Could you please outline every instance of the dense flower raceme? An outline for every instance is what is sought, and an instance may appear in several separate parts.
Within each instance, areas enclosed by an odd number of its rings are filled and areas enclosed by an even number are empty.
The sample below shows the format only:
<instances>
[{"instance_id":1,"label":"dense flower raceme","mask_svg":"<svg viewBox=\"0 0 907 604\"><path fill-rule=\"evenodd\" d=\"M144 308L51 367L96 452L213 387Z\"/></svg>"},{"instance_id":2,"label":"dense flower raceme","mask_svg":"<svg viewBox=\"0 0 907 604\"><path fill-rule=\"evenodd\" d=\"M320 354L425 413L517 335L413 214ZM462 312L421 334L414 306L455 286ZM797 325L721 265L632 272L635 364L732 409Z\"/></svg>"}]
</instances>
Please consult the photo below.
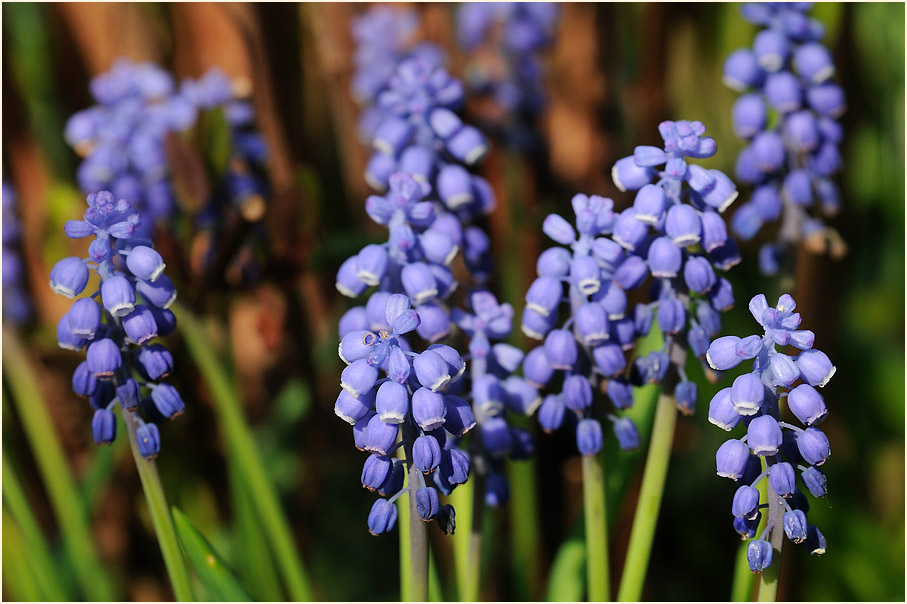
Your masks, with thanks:
<instances>
[{"instance_id":1,"label":"dense flower raceme","mask_svg":"<svg viewBox=\"0 0 907 604\"><path fill-rule=\"evenodd\" d=\"M471 53L465 81L470 92L478 96L488 96L493 100L494 112L485 117L503 131L508 141L524 147L533 145L533 124L545 103L540 52L553 41L559 18L559 8L556 3L540 2L496 3L471 2L460 5L457 22L459 42L464 49Z\"/></svg>"},{"instance_id":2,"label":"dense flower raceme","mask_svg":"<svg viewBox=\"0 0 907 604\"><path fill-rule=\"evenodd\" d=\"M507 499L506 483L500 470L504 458L522 459L532 451L532 443L527 432L507 426L506 412L529 414L536 405L537 393L520 378L511 375L520 365L522 353L513 346L493 341L507 338L512 328L513 308L508 304L499 304L491 293L477 289L468 296L471 310L449 309L449 298L458 285L449 266L473 227L464 228L453 214L440 212L436 203L421 200L429 192L429 185L402 172L391 176L391 190L385 197L371 196L366 205L367 212L376 222L389 226L388 243L369 245L342 265L337 274L337 289L351 298L360 295L370 286L378 286L365 306L354 307L340 321L340 336L363 330L378 331L391 329L383 310L392 293L404 293L413 302L420 319L414 330L426 343L435 344L450 335L455 323L469 338L471 372L450 387L450 393L471 401L480 426L480 437L470 444L471 457L486 480L487 500L493 504L501 503ZM467 242L466 265L470 265L469 246ZM442 493L448 492L443 484L438 486Z\"/></svg>"},{"instance_id":3,"label":"dense flower raceme","mask_svg":"<svg viewBox=\"0 0 907 604\"><path fill-rule=\"evenodd\" d=\"M798 486L796 476L799 469L801 483L815 498L826 496L826 478L819 468L832 453L826 434L816 427L828 416L825 401L817 389L824 387L835 373L835 367L824 353L813 348L815 336L812 331L799 329L801 319L792 296L782 294L775 308L769 307L764 295L759 294L749 302L750 311L765 333L746 337L726 336L714 340L709 347L707 357L709 364L717 370L731 369L745 360L753 359L753 371L736 378L732 386L719 391L710 403L708 421L729 432L739 424L747 427L743 438L727 440L716 453L717 474L735 481L738 486L732 504L733 524L743 540L752 539L746 551L751 570L759 573L771 564L771 545L764 539L768 530L782 530L793 543L806 542L812 554L825 553L825 539L816 527L807 523L808 501ZM768 526L759 539L754 539L761 515L758 484L766 475L773 492L782 498L785 511L781 527ZM780 402L785 400L787 410L803 427L782 421ZM793 357L776 349L776 345L792 346L801 352ZM760 457L766 462L764 472Z\"/></svg>"},{"instance_id":4,"label":"dense flower raceme","mask_svg":"<svg viewBox=\"0 0 907 604\"><path fill-rule=\"evenodd\" d=\"M759 255L760 268L764 274L775 274L789 249L802 240L811 249L839 255L845 248L837 232L825 225L822 218L836 215L840 205L840 192L831 178L841 167L840 145L843 130L837 120L845 110L845 97L842 88L831 81L835 68L831 53L820 43L825 31L822 24L806 15L811 3L774 4L754 3L742 6L744 19L764 27L756 36L751 48L741 48L729 55L724 64L724 82L742 94L733 107L734 132L749 143L738 156L736 174L738 180L753 187L750 200L739 208L732 221L733 230L742 239L752 239L763 226L781 220L776 241L762 246Z\"/></svg>"},{"instance_id":5,"label":"dense flower raceme","mask_svg":"<svg viewBox=\"0 0 907 604\"><path fill-rule=\"evenodd\" d=\"M25 269L19 249L21 229L16 211L17 203L15 192L8 183L4 182L2 186L2 303L3 319L16 324L26 323L32 316L32 304L25 283Z\"/></svg>"},{"instance_id":6,"label":"dense flower raceme","mask_svg":"<svg viewBox=\"0 0 907 604\"><path fill-rule=\"evenodd\" d=\"M577 435L580 451L590 454L599 451L601 430L591 417L592 389L601 377L608 381L603 389L619 411L633 405L632 386L658 382L675 393L680 410L689 414L695 410L696 389L683 372L685 342L699 359L705 356L709 340L720 332L720 314L734 303L730 283L716 275L715 268L725 271L740 260L733 240L728 237L720 213L737 197L734 185L723 173L686 163L685 157L710 157L717 150L713 139L705 137L702 123L681 121L660 124L664 148L639 146L634 155L618 161L611 174L620 190L638 190L633 207L615 214L612 200L596 196L576 195L572 202L576 217L575 228L557 214L547 216L542 230L562 246L548 249L538 258L536 281L529 287L522 319L523 333L545 342L526 356L523 375L538 386L548 385L557 369L565 372L561 394L547 396L538 413L544 430L553 430L563 424L565 407L581 419ZM664 335L663 348L629 362L626 356L634 347L637 339L647 334L656 317ZM630 419L611 415L615 433L625 450L637 447L640 439ZM627 292L641 287L652 275L651 302L628 309ZM557 329L561 302L569 304L569 318Z\"/></svg>"},{"instance_id":7,"label":"dense flower raceme","mask_svg":"<svg viewBox=\"0 0 907 604\"><path fill-rule=\"evenodd\" d=\"M174 208L174 192L165 144L168 133L186 131L195 124L199 113L221 106L231 134L232 159L227 169L226 189L230 198L242 209L251 208L254 214L260 214L262 189L261 170L266 152L262 139L253 129L254 114L248 102L236 98L230 80L215 68L198 80L187 79L178 88L171 74L151 63L136 64L126 59L119 59L110 70L92 79L91 91L98 104L73 115L66 124L66 140L85 158L78 170L79 185L87 194L110 189L116 198L128 198L145 217L140 228L148 230L155 221L168 218Z\"/></svg>"},{"instance_id":8,"label":"dense flower raceme","mask_svg":"<svg viewBox=\"0 0 907 604\"><path fill-rule=\"evenodd\" d=\"M169 308L177 296L174 284L163 274L164 262L147 238L136 230L141 218L126 200L116 201L109 191L87 196L88 207L83 219L66 222L65 231L69 238L95 237L88 249L88 258L69 257L57 262L50 274L50 286L57 293L76 300L58 323L57 336L60 347L77 351L86 350L86 359L74 372L72 383L75 393L88 399L95 410L92 422L93 439L99 444L110 444L116 437L115 406L119 403L124 413L132 413L138 424L137 435L139 450L145 458L154 458L160 450L160 434L156 422L183 413L184 404L176 388L162 380L172 372L173 356L155 338L172 333L177 322ZM99 288L89 296L77 298L88 288L91 270L100 277Z\"/></svg>"},{"instance_id":9,"label":"dense flower raceme","mask_svg":"<svg viewBox=\"0 0 907 604\"><path fill-rule=\"evenodd\" d=\"M370 533L377 535L391 530L396 522L395 499L408 490L416 499L419 516L424 521L436 520L445 532L453 532L453 507L440 504L439 493L449 494L457 485L467 482L470 469L470 457L455 446L458 439L475 426L476 422L469 403L450 392L466 370L466 364L455 349L441 344L432 344L422 353L413 353L405 337L420 325L420 314L411 308L411 300L404 294L383 295L373 294L372 300L384 300L382 317L374 317L380 323L375 330L342 323L339 355L347 365L341 375L342 390L336 402L335 413L353 426L354 442L358 449L371 453L364 464L361 478L363 486L389 499L376 500L368 519ZM394 453L401 444L404 448L406 460L419 470L419 481L404 488L404 462L395 458ZM387 377L379 379L379 370Z\"/></svg>"}]
</instances>

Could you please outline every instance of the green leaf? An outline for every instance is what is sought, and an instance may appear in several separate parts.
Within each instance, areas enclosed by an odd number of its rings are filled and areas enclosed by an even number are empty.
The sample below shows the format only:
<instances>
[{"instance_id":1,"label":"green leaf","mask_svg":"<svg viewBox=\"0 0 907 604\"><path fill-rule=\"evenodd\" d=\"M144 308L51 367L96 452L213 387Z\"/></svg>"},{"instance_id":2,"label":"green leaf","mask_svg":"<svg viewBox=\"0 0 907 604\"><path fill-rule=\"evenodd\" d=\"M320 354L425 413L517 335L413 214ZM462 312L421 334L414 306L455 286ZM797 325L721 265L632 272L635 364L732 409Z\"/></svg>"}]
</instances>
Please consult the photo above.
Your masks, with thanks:
<instances>
[{"instance_id":1,"label":"green leaf","mask_svg":"<svg viewBox=\"0 0 907 604\"><path fill-rule=\"evenodd\" d=\"M178 537L191 564L201 582L218 601L247 601L251 599L225 564L222 559L213 549L210 544L191 522L177 507L173 506L171 510Z\"/></svg>"},{"instance_id":2,"label":"green leaf","mask_svg":"<svg viewBox=\"0 0 907 604\"><path fill-rule=\"evenodd\" d=\"M580 531L563 542L554 559L551 570L547 597L547 601L560 602L578 602L584 599L586 584L586 569L585 565L586 555L583 533L580 526Z\"/></svg>"}]
</instances>

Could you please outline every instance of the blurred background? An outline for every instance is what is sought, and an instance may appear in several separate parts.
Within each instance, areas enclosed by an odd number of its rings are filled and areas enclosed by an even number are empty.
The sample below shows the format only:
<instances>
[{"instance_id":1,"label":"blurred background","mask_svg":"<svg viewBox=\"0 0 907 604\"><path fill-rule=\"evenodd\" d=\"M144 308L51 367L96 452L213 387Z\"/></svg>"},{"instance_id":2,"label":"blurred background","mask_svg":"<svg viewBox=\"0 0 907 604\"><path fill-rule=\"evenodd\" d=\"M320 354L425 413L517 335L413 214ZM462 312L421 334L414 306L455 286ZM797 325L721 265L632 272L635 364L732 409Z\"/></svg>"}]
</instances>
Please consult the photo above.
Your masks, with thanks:
<instances>
[{"instance_id":1,"label":"blurred background","mask_svg":"<svg viewBox=\"0 0 907 604\"><path fill-rule=\"evenodd\" d=\"M226 143L216 123L201 123L168 143L177 206L170 225L155 239L185 307L195 313L216 356L224 363L313 583L314 598L328 600L398 600L397 536L370 537L365 524L373 499L357 483L363 458L333 411L342 363L337 357L337 320L354 303L336 293L333 280L340 263L383 233L363 211L369 189L362 176L369 153L355 133L359 109L350 92L354 52L351 23L364 4L2 4L2 180L15 190L22 293L32 310L14 325L4 311L4 331L17 333L14 350L4 336L3 459L3 599L29 599L27 576L11 560L42 537L67 599L81 599L72 552L53 504L58 489L41 478L45 446L28 438L28 407L47 406L47 447L59 447L89 524L90 536L115 599L156 600L173 598L126 439L102 448L91 443L91 407L73 394L69 378L83 356L57 348L55 329L69 302L47 288L49 269L64 255L84 255L84 242L63 237L64 221L81 217L85 207L76 176L81 159L62 136L68 117L95 104L88 83L121 57L154 62L180 81L219 66L255 108L255 125L269 149L263 168L265 209L241 204L200 222L199 202L216 190L205 170ZM824 393L831 413L824 425L835 452L826 466L830 495L813 503L810 518L828 538L828 554L811 558L803 548L785 547L779 600L904 600L904 288L904 8L902 4L818 4L811 14L823 22L849 108L843 118L842 212L831 222L848 246L840 261L799 250L794 296L807 327L838 369ZM497 139L480 171L494 187L499 206L488 220L496 259L495 292L521 312L537 253L549 245L539 230L547 212L567 212L574 192L611 196L621 210L633 202L610 182L610 166L639 144L660 144L656 124L665 119L701 119L718 142L719 153L703 164L731 173L742 142L733 135L730 110L738 95L720 82L722 61L734 48L750 44L756 28L741 19L737 4L563 4L555 37L543 56L547 103L538 125L542 146L528 153ZM174 381L187 404L187 413L162 427L161 474L169 497L201 531L255 599L283 599L270 556L243 493L237 491L212 390L179 329L164 341L175 357ZM734 486L714 475L714 452L726 436L702 412L679 421L644 597L653 600L723 600L729 597L737 540L728 513ZM544 435L532 420L524 424L534 432L540 456L527 467L537 488L534 507L518 501L488 514L483 600L544 599L550 595L552 566L574 534L582 503L580 460L569 434ZM729 273L738 303L725 317L724 333L746 335L755 330L745 302L759 291L776 297L776 284L758 274L754 257L767 232L741 246L744 262ZM450 73L462 79L469 57L456 45L454 4L418 4L419 36L444 48ZM629 535L639 471L616 506L611 547L616 579ZM14 353L36 377L42 400L11 403L8 356ZM455 599L448 543L433 533L441 599ZM741 369L712 386L694 365L689 376L700 384L700 408ZM645 453L615 454L606 467L638 465ZM520 555L525 532L539 536L531 561ZM35 518L37 535L14 513L24 502ZM466 114L475 123L484 107L468 102ZM9 252L4 242L4 287Z\"/></svg>"}]
</instances>

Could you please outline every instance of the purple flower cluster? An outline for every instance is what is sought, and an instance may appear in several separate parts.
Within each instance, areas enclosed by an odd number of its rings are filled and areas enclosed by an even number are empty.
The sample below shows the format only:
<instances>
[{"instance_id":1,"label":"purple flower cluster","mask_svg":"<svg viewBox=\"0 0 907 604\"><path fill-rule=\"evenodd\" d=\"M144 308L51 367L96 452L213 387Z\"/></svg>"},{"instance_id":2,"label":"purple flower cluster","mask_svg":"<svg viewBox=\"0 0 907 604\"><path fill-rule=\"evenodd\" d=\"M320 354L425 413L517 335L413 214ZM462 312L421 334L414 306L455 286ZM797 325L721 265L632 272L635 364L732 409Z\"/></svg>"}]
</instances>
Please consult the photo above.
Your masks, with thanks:
<instances>
[{"instance_id":1,"label":"purple flower cluster","mask_svg":"<svg viewBox=\"0 0 907 604\"><path fill-rule=\"evenodd\" d=\"M465 79L469 91L478 96L488 96L492 98L497 109L495 123L504 130L507 139L522 146L529 144L531 127L545 103L542 77L542 69L539 52L552 43L558 23L560 10L557 4L545 2L493 3L470 2L462 4L458 13L458 36L461 46L472 54Z\"/></svg>"},{"instance_id":2,"label":"purple flower cluster","mask_svg":"<svg viewBox=\"0 0 907 604\"><path fill-rule=\"evenodd\" d=\"M347 365L341 375L342 390L335 404L335 413L353 426L354 443L358 449L371 453L364 465L361 478L363 486L389 499L377 499L368 518L369 531L375 535L389 531L395 525L397 513L393 503L402 493L411 490L421 519L427 522L435 518L445 532L452 532L453 510L450 505L440 506L439 492L446 494L469 479L470 457L456 447L457 440L476 425L470 404L450 391L465 372L466 365L457 351L447 345L433 344L421 353L412 352L405 336L419 327L421 319L407 295L378 292L368 302L383 300L383 316L374 316L375 323L341 323L340 357ZM419 483L404 488L404 462L394 458L394 450L403 445L408 465L419 469ZM428 476L433 484L428 485L422 475ZM385 374L385 378L379 379L379 370Z\"/></svg>"},{"instance_id":3,"label":"purple flower cluster","mask_svg":"<svg viewBox=\"0 0 907 604\"><path fill-rule=\"evenodd\" d=\"M815 497L826 496L826 478L819 468L832 453L826 434L816 427L828 416L825 401L817 389L825 386L835 373L835 368L825 353L813 348L815 336L812 331L799 329L801 319L792 296L782 294L775 308L769 307L764 295L759 294L749 302L750 311L765 333L746 337L724 336L712 341L707 354L708 363L717 370L731 369L745 360L754 359L752 372L737 377L732 386L719 391L710 402L709 421L728 432L741 423L748 429L743 438L727 440L716 452L717 475L732 479L739 485L733 500L734 527L744 540L754 538L762 514L757 484L767 475L772 492L781 498L785 511L780 527L768 526L762 536L749 542L747 554L751 570L759 573L771 564L771 545L763 538L771 529L782 530L793 543L807 542L812 554L823 554L826 546L824 537L816 527L807 523L808 501L797 486L796 469L804 486ZM803 428L781 420L780 400L786 400L787 411L799 421ZM792 346L801 351L795 358L777 350L775 345ZM760 457L765 459L764 472Z\"/></svg>"},{"instance_id":4,"label":"purple flower cluster","mask_svg":"<svg viewBox=\"0 0 907 604\"><path fill-rule=\"evenodd\" d=\"M822 24L804 14L811 8L811 3L750 3L742 7L744 19L764 28L756 35L751 48L741 48L729 55L724 64L724 82L742 94L733 107L733 123L736 134L749 143L738 156L736 174L738 180L754 187L750 200L739 208L732 219L732 229L742 239L752 239L763 226L781 220L776 242L764 244L759 253L760 270L768 276L777 273L783 259L801 240L814 250L836 249L839 237L823 223L822 217L834 216L840 208L840 192L831 178L841 167L839 147L843 130L837 120L847 108L842 88L831 81L835 68L831 52L820 42L825 33ZM773 112L779 119L770 119Z\"/></svg>"},{"instance_id":5,"label":"purple flower cluster","mask_svg":"<svg viewBox=\"0 0 907 604\"><path fill-rule=\"evenodd\" d=\"M17 202L15 191L8 183L2 182L2 312L4 320L17 324L22 324L30 320L32 316L32 304L25 283L25 269L19 249L21 229L16 211Z\"/></svg>"},{"instance_id":6,"label":"purple flower cluster","mask_svg":"<svg viewBox=\"0 0 907 604\"><path fill-rule=\"evenodd\" d=\"M88 258L69 257L57 262L50 274L50 285L54 292L73 299L87 290L92 270L99 275L99 288L90 295L76 299L57 325L58 344L63 348L76 351L86 350L86 358L73 373L72 386L77 395L87 397L95 410L92 422L93 439L99 444L110 444L116 437L115 404L119 402L124 413L131 413L139 425L137 432L139 450L145 458L154 458L160 450L160 433L154 421L175 417L183 412L184 404L176 388L162 380L172 372L173 356L155 339L173 332L177 321L170 307L177 295L173 283L163 274L164 262L149 239L139 232L140 216L126 200L115 201L111 192L88 194L84 220L69 220L64 227L69 238L95 237L88 249Z\"/></svg>"},{"instance_id":7,"label":"purple flower cluster","mask_svg":"<svg viewBox=\"0 0 907 604\"><path fill-rule=\"evenodd\" d=\"M729 282L715 275L715 268L726 270L740 261L734 241L728 237L721 213L736 198L736 188L724 173L687 163L686 158L711 157L716 151L715 140L703 136L705 129L701 122L667 121L659 125L664 147L637 146L634 155L618 160L611 173L620 190L638 190L633 206L615 214L612 200L596 196L576 195L572 202L576 217L575 228L557 214L547 216L542 230L562 247L549 248L538 257L538 277L528 289L522 320L523 332L545 343L529 353L524 361L524 376L539 387L548 384L557 369L565 371L562 394L545 397L538 414L544 430L554 430L562 424L566 407L579 416L578 444L583 454L595 454L601 445L601 429L590 415L593 388L601 377L608 381L604 389L617 409L624 410L633 404L632 386L658 382L675 395L682 412L694 413L697 387L684 376L685 343L702 359L710 339L720 332L720 312L732 307L734 300ZM656 315L664 337L663 348L629 362L625 355L634 348L637 339L647 334ZM621 446L629 450L639 445L639 436L630 419L611 416ZM652 276L649 304L638 304L628 313L627 292L640 287ZM560 303L569 302L569 318L557 329ZM669 373L672 365L680 379ZM564 298L564 283L569 294Z\"/></svg>"},{"instance_id":8,"label":"purple flower cluster","mask_svg":"<svg viewBox=\"0 0 907 604\"><path fill-rule=\"evenodd\" d=\"M65 139L85 158L79 167L77 176L80 187L87 194L109 189L117 199L130 199L145 215L144 228L148 230L155 219L168 217L173 209L174 197L164 143L168 132L187 130L196 122L197 109L192 100L176 88L171 75L152 63L135 64L127 59L119 59L109 71L95 77L91 83L91 91L98 104L73 115L66 124Z\"/></svg>"},{"instance_id":9,"label":"purple flower cluster","mask_svg":"<svg viewBox=\"0 0 907 604\"><path fill-rule=\"evenodd\" d=\"M485 488L485 503L491 506L503 505L509 498L509 489L503 466L505 459L520 460L529 458L535 450L530 432L509 425L507 419L508 412L524 416L530 416L542 402L537 389L522 378L511 374L518 370L524 357L523 352L514 346L500 341L510 335L514 310L509 303L499 303L493 294L487 291L475 290L469 296L470 312L455 307L451 311L451 319L469 339L470 372L468 381L459 392L470 402L478 425L479 438L472 440L470 454L477 472L481 475Z\"/></svg>"},{"instance_id":10,"label":"purple flower cluster","mask_svg":"<svg viewBox=\"0 0 907 604\"><path fill-rule=\"evenodd\" d=\"M244 213L259 219L263 211L265 144L254 128L254 113L249 103L236 97L231 80L217 68L213 69L197 80L187 79L177 87L171 74L151 63L136 64L126 59L119 59L110 70L92 80L91 91L98 104L73 115L66 124L65 139L85 158L78 170L78 183L86 194L110 189L116 198L130 199L143 214L142 229L148 231L154 222L168 218L174 209L174 194L165 144L167 136L173 132L185 131L195 124L199 113L221 108L230 130L231 156L224 185L228 197Z\"/></svg>"}]
</instances>

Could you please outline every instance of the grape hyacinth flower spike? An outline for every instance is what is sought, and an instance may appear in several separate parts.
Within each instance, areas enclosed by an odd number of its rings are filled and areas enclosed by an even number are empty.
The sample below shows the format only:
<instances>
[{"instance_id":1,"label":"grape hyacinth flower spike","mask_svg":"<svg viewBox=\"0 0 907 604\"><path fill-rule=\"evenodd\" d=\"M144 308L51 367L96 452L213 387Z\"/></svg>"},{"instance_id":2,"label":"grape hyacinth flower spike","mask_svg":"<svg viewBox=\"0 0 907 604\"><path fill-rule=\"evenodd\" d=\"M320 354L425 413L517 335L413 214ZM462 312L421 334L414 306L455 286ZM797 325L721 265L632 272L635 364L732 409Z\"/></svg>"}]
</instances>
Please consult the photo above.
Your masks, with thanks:
<instances>
[{"instance_id":1,"label":"grape hyacinth flower spike","mask_svg":"<svg viewBox=\"0 0 907 604\"><path fill-rule=\"evenodd\" d=\"M380 495L368 517L368 530L375 535L389 532L396 524L397 512L392 503L407 491L419 518L426 522L437 520L444 532L452 532L454 510L440 504L439 493L447 494L469 478L470 457L456 447L456 440L476 425L470 406L459 397L449 393L466 369L465 363L457 352L449 346L433 345L421 353L412 352L404 337L418 328L422 320L405 294L390 294L384 304L386 327L377 331L355 329L347 332L340 341L339 356L347 365L341 375L341 390L335 405L335 414L352 426L355 447L368 453L361 476L363 487ZM395 458L394 454L402 445L406 461ZM404 475L409 477L405 488Z\"/></svg>"},{"instance_id":2,"label":"grape hyacinth flower spike","mask_svg":"<svg viewBox=\"0 0 907 604\"><path fill-rule=\"evenodd\" d=\"M825 224L824 219L835 216L840 208L840 191L831 178L840 169L842 161L839 148L842 138L842 128L838 121L846 108L843 89L832 81L835 67L830 51L821 43L825 26L806 15L812 6L807 3L751 3L742 6L743 19L764 28L757 33L751 48L740 48L727 57L724 66L724 82L741 94L733 108L732 116L735 133L749 144L737 156L736 179L752 187L750 199L739 207L732 220L733 231L743 240L753 239L764 226L778 222L779 226L774 241L762 245L759 252L759 269L767 275L791 271L792 256L801 240L809 251L821 253L827 251L836 259L846 252L846 245L836 230ZM779 115L777 120L769 120L770 112Z\"/></svg>"},{"instance_id":3,"label":"grape hyacinth flower spike","mask_svg":"<svg viewBox=\"0 0 907 604\"><path fill-rule=\"evenodd\" d=\"M109 191L87 196L88 207L82 220L69 220L64 230L70 238L95 237L88 249L88 258L70 257L59 261L50 272L50 286L56 293L75 299L69 312L60 319L57 330L59 345L64 348L86 352L86 358L73 373L72 386L77 395L88 398L93 410L92 431L94 442L109 445L116 437L115 409L119 405L130 429L135 431L138 449L143 457L151 459L158 455L161 445L157 422L178 417L186 408L177 390L163 381L173 370L173 356L155 339L173 332L177 320L169 308L177 296L174 285L164 274L164 261L147 238L136 232L141 218L126 200L116 201ZM79 297L89 285L91 271L99 276L99 288L90 295Z\"/></svg>"},{"instance_id":4,"label":"grape hyacinth flower spike","mask_svg":"<svg viewBox=\"0 0 907 604\"><path fill-rule=\"evenodd\" d=\"M731 478L738 486L732 506L734 528L744 541L750 539L746 557L753 572L762 572L778 561L784 536L794 543L807 543L812 555L825 553L825 540L818 528L806 522L809 505L801 487L818 499L827 495L826 478L820 468L831 455L829 440L817 426L828 416L825 401L818 389L824 387L835 373L835 367L824 353L814 348L815 333L800 328L801 318L793 298L785 293L774 308L769 306L764 295L759 294L750 301L749 310L764 331L763 335L753 335L743 338L728 336L717 338L709 346L707 360L714 369L728 370L752 358L752 372L737 377L732 385L718 392L710 403L709 421L728 432L740 424L747 428L742 438L729 439L717 450L716 459L718 476ZM756 540L757 527L765 507L769 510L766 528ZM757 484L767 479L768 502L760 502ZM800 351L797 356L790 356L775 347L792 346Z\"/></svg>"}]
</instances>

